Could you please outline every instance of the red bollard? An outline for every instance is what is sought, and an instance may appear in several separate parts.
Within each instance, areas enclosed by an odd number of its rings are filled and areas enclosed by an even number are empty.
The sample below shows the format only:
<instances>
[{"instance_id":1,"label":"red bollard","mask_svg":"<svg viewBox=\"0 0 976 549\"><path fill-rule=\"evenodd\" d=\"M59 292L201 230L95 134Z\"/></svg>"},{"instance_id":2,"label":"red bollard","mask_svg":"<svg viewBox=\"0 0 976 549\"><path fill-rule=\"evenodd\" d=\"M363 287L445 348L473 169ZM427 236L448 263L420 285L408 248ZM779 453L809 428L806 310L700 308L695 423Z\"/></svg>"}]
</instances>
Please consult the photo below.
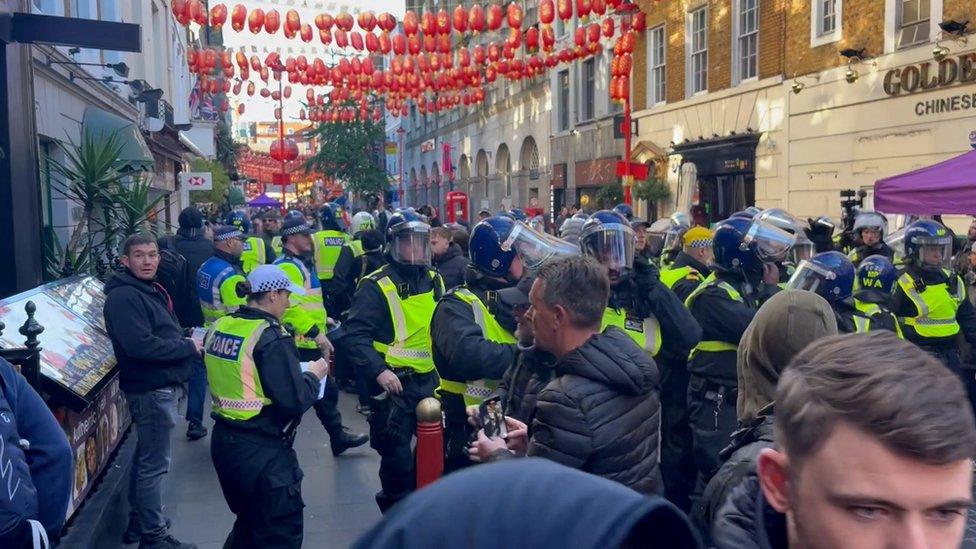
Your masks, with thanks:
<instances>
[{"instance_id":1,"label":"red bollard","mask_svg":"<svg viewBox=\"0 0 976 549\"><path fill-rule=\"evenodd\" d=\"M439 479L443 473L444 467L444 448L442 418L440 402L436 398L430 397L421 401L416 408L417 421L416 468L416 487L419 489Z\"/></svg>"}]
</instances>

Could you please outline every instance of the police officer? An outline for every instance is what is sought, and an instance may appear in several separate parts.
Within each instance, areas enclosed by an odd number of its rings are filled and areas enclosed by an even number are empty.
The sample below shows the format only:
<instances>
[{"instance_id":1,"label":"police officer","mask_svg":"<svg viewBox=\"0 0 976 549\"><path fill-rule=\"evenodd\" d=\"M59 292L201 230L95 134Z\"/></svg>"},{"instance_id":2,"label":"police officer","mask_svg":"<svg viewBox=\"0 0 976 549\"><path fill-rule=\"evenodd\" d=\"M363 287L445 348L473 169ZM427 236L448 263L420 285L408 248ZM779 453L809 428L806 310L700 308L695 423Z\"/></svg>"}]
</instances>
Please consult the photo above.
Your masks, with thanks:
<instances>
[{"instance_id":1,"label":"police officer","mask_svg":"<svg viewBox=\"0 0 976 549\"><path fill-rule=\"evenodd\" d=\"M250 221L244 212L239 211L235 211L230 213L227 219L227 225L233 226L239 229L245 236L243 250L241 254L241 262L245 274L249 273L254 268L259 265L274 263L276 256L271 246L258 236L249 235L251 228Z\"/></svg>"},{"instance_id":2,"label":"police officer","mask_svg":"<svg viewBox=\"0 0 976 549\"><path fill-rule=\"evenodd\" d=\"M324 285L334 277L334 268L342 247L350 241L349 235L345 231L344 224L339 207L333 203L328 203L320 208L318 212L318 218L321 228L313 236L315 266L318 278Z\"/></svg>"},{"instance_id":3,"label":"police officer","mask_svg":"<svg viewBox=\"0 0 976 549\"><path fill-rule=\"evenodd\" d=\"M686 355L700 338L701 329L680 301L660 280L658 269L646 261L634 262L634 234L628 223L620 214L605 209L593 214L583 227L580 238L580 246L584 255L591 255L608 268L611 287L609 303L604 315L603 328L613 325L623 330L642 348L654 358L664 346L672 353L678 356Z\"/></svg>"},{"instance_id":4,"label":"police officer","mask_svg":"<svg viewBox=\"0 0 976 549\"><path fill-rule=\"evenodd\" d=\"M683 248L669 268L662 269L660 275L662 283L672 290L682 302L690 295L711 272L708 266L712 259L712 231L703 227L692 227L682 237Z\"/></svg>"},{"instance_id":5,"label":"police officer","mask_svg":"<svg viewBox=\"0 0 976 549\"><path fill-rule=\"evenodd\" d=\"M381 267L384 262L382 253L383 239L377 230L375 218L367 211L355 213L350 224L350 233L353 237L345 243L340 250L333 269L332 279L323 282L327 309L341 317L348 309L359 279Z\"/></svg>"},{"instance_id":6,"label":"police officer","mask_svg":"<svg viewBox=\"0 0 976 549\"><path fill-rule=\"evenodd\" d=\"M514 286L523 275L523 264L514 246L503 247L516 230L522 232L526 228L506 216L494 216L481 221L473 229L469 243L470 264L464 275L465 283L444 296L437 305L431 326L434 362L441 381L437 392L445 415L445 471L449 472L470 465L467 448L472 432L467 420L466 407L478 405L496 389L507 368L513 364L516 356L515 320L513 308L499 298L499 291Z\"/></svg>"},{"instance_id":7,"label":"police officer","mask_svg":"<svg viewBox=\"0 0 976 549\"><path fill-rule=\"evenodd\" d=\"M702 328L702 339L689 356L688 368L691 375L688 390L688 405L694 444L694 461L698 471L697 492L701 490L720 465L719 452L728 444L731 433L736 429L737 371L737 349L740 339L761 304L778 290L779 271L775 263L785 257L795 238L791 233L748 217L736 217L719 222L714 229L712 274L688 297L685 303Z\"/></svg>"},{"instance_id":8,"label":"police officer","mask_svg":"<svg viewBox=\"0 0 976 549\"><path fill-rule=\"evenodd\" d=\"M372 446L381 456L379 475L382 489L376 496L377 505L384 512L415 489L415 477L411 441L416 429L416 406L423 399L433 396L438 383L431 350L430 326L437 301L445 292L442 279L430 266L431 257L429 237L430 227L414 212L401 212L391 216L387 225L387 265L361 279L345 324L346 336L354 366L368 381L371 396L369 420Z\"/></svg>"},{"instance_id":9,"label":"police officer","mask_svg":"<svg viewBox=\"0 0 976 549\"><path fill-rule=\"evenodd\" d=\"M300 358L304 361L311 361L321 357L328 358L334 349L326 334L328 317L323 302L320 282L317 276L311 256L313 249L312 233L313 229L303 218L290 217L282 224L283 255L275 262L295 284L305 289L304 295L292 294L291 299L292 303L282 318L283 324L294 332ZM335 383L327 383L323 398L317 400L314 406L317 416L329 434L331 451L335 457L348 449L365 444L368 440L368 435L351 433L342 424L342 419L338 407L338 388Z\"/></svg>"},{"instance_id":10,"label":"police officer","mask_svg":"<svg viewBox=\"0 0 976 549\"><path fill-rule=\"evenodd\" d=\"M853 228L853 233L856 243L854 248L848 255L856 268L864 258L873 255L882 255L890 260L894 259L894 251L883 241L887 236L887 230L888 224L887 219L882 213L871 210L861 210L856 215Z\"/></svg>"},{"instance_id":11,"label":"police officer","mask_svg":"<svg viewBox=\"0 0 976 549\"><path fill-rule=\"evenodd\" d=\"M296 348L290 334L282 327L281 318L289 304L289 294L302 295L306 291L292 282L278 266L257 266L245 280L238 283L238 295L247 297L246 305L214 322L206 337L204 359L212 393L214 426L211 454L223 494L236 520L224 546L230 548L273 547L301 548L303 537L301 482L303 474L292 446L297 426L303 414L315 401L322 381L328 373L327 362L321 358L310 363L307 372L302 373Z\"/></svg>"},{"instance_id":12,"label":"police officer","mask_svg":"<svg viewBox=\"0 0 976 549\"><path fill-rule=\"evenodd\" d=\"M238 296L236 291L237 283L244 280L244 273L241 261L241 256L244 245L245 235L236 226L221 226L214 230L214 255L202 264L196 276L197 293L204 316L204 326L209 327L214 321L235 311L239 306L244 304L244 299Z\"/></svg>"},{"instance_id":13,"label":"police officer","mask_svg":"<svg viewBox=\"0 0 976 549\"><path fill-rule=\"evenodd\" d=\"M950 270L952 239L945 227L933 220L918 220L906 227L904 240L905 268L898 280L892 301L892 310L900 321L906 338L937 357L951 370L963 378L972 403L976 406L976 383L973 378L973 371L962 364L957 339L960 333L970 345L976 345L976 313L967 297L966 288L961 278Z\"/></svg>"},{"instance_id":14,"label":"police officer","mask_svg":"<svg viewBox=\"0 0 976 549\"><path fill-rule=\"evenodd\" d=\"M669 268L682 249L682 238L684 234L691 226L691 222L689 216L683 212L675 212L669 219L669 225L664 238L663 248L660 257L660 268Z\"/></svg>"},{"instance_id":15,"label":"police officer","mask_svg":"<svg viewBox=\"0 0 976 549\"><path fill-rule=\"evenodd\" d=\"M856 307L853 294L855 282L855 268L848 256L836 251L829 251L817 254L807 261L802 262L787 285L788 289L807 290L818 294L830 304L835 314L838 331L842 333L857 333L880 329L885 329L898 333L897 324L892 314L878 310L868 314Z\"/></svg>"},{"instance_id":16,"label":"police officer","mask_svg":"<svg viewBox=\"0 0 976 549\"><path fill-rule=\"evenodd\" d=\"M891 310L891 303L894 290L899 275L895 267L889 259L880 255L873 255L862 260L856 271L854 295L854 307L869 317L879 314L886 314L891 316L894 321L894 328L899 337L904 338L903 332L900 325Z\"/></svg>"},{"instance_id":17,"label":"police officer","mask_svg":"<svg viewBox=\"0 0 976 549\"><path fill-rule=\"evenodd\" d=\"M629 222L633 221L634 216L632 207L625 203L621 203L616 205L612 210L625 218Z\"/></svg>"}]
</instances>

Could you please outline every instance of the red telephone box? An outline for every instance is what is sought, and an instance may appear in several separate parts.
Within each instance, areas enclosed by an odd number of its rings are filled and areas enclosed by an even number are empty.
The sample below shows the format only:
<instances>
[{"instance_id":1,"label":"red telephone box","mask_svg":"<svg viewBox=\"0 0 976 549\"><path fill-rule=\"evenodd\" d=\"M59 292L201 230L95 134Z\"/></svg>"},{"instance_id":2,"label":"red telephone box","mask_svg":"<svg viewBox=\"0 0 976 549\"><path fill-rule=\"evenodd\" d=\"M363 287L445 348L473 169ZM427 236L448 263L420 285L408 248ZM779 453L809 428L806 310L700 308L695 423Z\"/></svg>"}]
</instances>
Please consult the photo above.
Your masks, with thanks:
<instances>
[{"instance_id":1,"label":"red telephone box","mask_svg":"<svg viewBox=\"0 0 976 549\"><path fill-rule=\"evenodd\" d=\"M457 223L459 219L467 219L468 205L468 197L466 193L459 191L451 191L446 194L445 200L446 208L446 221L452 223Z\"/></svg>"}]
</instances>

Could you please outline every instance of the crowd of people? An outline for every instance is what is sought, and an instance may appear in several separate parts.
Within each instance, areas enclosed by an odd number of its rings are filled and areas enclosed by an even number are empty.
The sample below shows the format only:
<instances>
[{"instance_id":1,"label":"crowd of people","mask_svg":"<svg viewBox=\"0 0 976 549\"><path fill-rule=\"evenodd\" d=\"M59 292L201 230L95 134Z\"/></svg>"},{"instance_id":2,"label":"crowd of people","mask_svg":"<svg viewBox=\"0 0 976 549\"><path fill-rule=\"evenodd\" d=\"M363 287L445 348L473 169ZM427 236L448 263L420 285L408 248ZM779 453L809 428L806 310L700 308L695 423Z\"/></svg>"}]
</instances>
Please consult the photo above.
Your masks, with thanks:
<instances>
[{"instance_id":1,"label":"crowd of people","mask_svg":"<svg viewBox=\"0 0 976 549\"><path fill-rule=\"evenodd\" d=\"M132 511L125 540L147 548L192 548L171 536L161 497L180 395L187 390L186 435L191 441L210 436L212 462L229 509L237 517L224 547L301 547L303 536L302 468L292 447L297 425L310 407L324 427L333 456L369 443L380 456L378 505L385 517L359 540L357 547L399 547L523 545L709 547L959 547L972 501L976 386L970 348L976 344L976 316L973 309L976 220L965 244L936 219L917 219L890 234L884 214L859 210L848 231L837 231L828 217L802 220L781 209L747 209L708 227L699 211L652 223L635 218L627 205L588 214L564 211L554 234L521 211L480 212L473 224L441 224L431 208L394 210L377 199L355 214L332 202L309 212L233 212L216 225L191 206L181 213L175 237L131 236L121 248L121 269L106 283L105 317L137 438L129 497ZM444 478L417 492L413 449L418 403L434 396L441 404L444 432ZM356 394L370 433L347 430L337 406L340 388ZM39 530L56 536L60 522L29 517L14 530L26 547ZM0 398L17 382L0 369ZM209 391L214 430L207 432L203 414Z\"/></svg>"}]
</instances>

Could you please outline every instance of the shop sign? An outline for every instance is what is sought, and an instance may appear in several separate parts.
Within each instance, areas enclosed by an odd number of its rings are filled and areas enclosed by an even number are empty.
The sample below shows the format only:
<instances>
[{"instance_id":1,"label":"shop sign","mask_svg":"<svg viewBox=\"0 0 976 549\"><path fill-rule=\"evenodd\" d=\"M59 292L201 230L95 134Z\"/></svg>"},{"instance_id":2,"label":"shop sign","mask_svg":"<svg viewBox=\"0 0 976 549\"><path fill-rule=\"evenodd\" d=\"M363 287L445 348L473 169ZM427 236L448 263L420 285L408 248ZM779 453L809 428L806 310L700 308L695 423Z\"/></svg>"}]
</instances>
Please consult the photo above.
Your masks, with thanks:
<instances>
[{"instance_id":1,"label":"shop sign","mask_svg":"<svg viewBox=\"0 0 976 549\"><path fill-rule=\"evenodd\" d=\"M916 115L921 117L927 115L976 109L976 93L966 93L940 98L920 101L915 104L914 110Z\"/></svg>"},{"instance_id":2,"label":"shop sign","mask_svg":"<svg viewBox=\"0 0 976 549\"><path fill-rule=\"evenodd\" d=\"M566 163L553 164L551 182L553 188L565 188L566 184Z\"/></svg>"},{"instance_id":3,"label":"shop sign","mask_svg":"<svg viewBox=\"0 0 976 549\"><path fill-rule=\"evenodd\" d=\"M968 83L976 81L976 53L968 53L954 57L948 57L940 61L929 61L889 70L885 75L883 83L884 92L890 96L895 96L905 93L928 90L940 87L946 87L955 83Z\"/></svg>"},{"instance_id":4,"label":"shop sign","mask_svg":"<svg viewBox=\"0 0 976 549\"><path fill-rule=\"evenodd\" d=\"M589 161L576 162L576 187L588 187L601 186L617 182L618 179L616 169L618 159L615 157L607 157Z\"/></svg>"},{"instance_id":5,"label":"shop sign","mask_svg":"<svg viewBox=\"0 0 976 549\"><path fill-rule=\"evenodd\" d=\"M398 148L396 142L390 141L385 142L385 155L393 155L397 154Z\"/></svg>"},{"instance_id":6,"label":"shop sign","mask_svg":"<svg viewBox=\"0 0 976 549\"><path fill-rule=\"evenodd\" d=\"M425 153L434 151L435 147L435 139L429 139L421 143L421 148L420 146L421 153Z\"/></svg>"},{"instance_id":7,"label":"shop sign","mask_svg":"<svg viewBox=\"0 0 976 549\"><path fill-rule=\"evenodd\" d=\"M181 186L192 191L201 191L212 190L212 176L211 172L180 172L180 178Z\"/></svg>"}]
</instances>

